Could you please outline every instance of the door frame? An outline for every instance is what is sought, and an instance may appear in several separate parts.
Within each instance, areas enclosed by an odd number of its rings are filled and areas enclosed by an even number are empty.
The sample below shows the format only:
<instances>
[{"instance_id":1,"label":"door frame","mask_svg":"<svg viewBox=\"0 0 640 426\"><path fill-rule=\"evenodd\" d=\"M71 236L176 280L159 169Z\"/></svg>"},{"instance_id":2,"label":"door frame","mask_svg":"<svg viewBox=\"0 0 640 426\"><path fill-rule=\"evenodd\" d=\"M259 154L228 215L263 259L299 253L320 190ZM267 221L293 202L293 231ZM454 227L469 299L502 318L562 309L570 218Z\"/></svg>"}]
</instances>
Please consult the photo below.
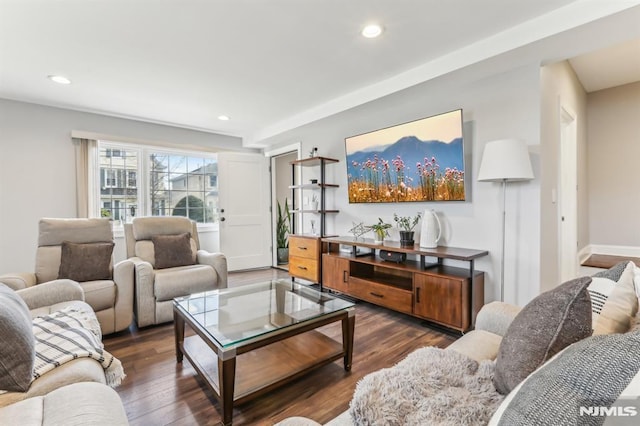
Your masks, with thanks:
<instances>
[{"instance_id":1,"label":"door frame","mask_svg":"<svg viewBox=\"0 0 640 426\"><path fill-rule=\"evenodd\" d=\"M560 283L577 276L578 266L578 260L577 237L578 233L577 196L577 150L578 146L577 135L577 115L569 106L559 103L559 152L558 185L559 190L558 203L558 262Z\"/></svg>"},{"instance_id":2,"label":"door frame","mask_svg":"<svg viewBox=\"0 0 640 426\"><path fill-rule=\"evenodd\" d=\"M300 159L301 151L301 142L297 142L270 150L264 152L265 157L269 158L271 181L271 199L272 233L272 267L280 267L277 263L277 210L277 195L276 190L277 174L278 170L275 166L276 159L280 156L295 153L296 155L296 159ZM291 173L289 170L288 172L290 184L293 184Z\"/></svg>"}]
</instances>

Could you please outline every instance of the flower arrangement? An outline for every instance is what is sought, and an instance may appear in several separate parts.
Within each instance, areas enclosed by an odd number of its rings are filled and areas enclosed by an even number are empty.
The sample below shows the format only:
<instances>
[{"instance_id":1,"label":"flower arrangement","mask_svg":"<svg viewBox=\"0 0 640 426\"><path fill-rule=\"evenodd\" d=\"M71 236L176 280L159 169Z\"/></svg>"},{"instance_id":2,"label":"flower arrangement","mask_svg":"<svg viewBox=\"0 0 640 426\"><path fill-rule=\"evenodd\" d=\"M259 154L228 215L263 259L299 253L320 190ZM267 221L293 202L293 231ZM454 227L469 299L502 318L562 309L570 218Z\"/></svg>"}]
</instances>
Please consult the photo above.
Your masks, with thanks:
<instances>
[{"instance_id":1,"label":"flower arrangement","mask_svg":"<svg viewBox=\"0 0 640 426\"><path fill-rule=\"evenodd\" d=\"M412 218L411 216L399 216L394 212L394 220L399 228L404 231L410 232L414 229L418 222L421 217L421 213L419 211L416 216Z\"/></svg>"},{"instance_id":2,"label":"flower arrangement","mask_svg":"<svg viewBox=\"0 0 640 426\"><path fill-rule=\"evenodd\" d=\"M392 228L392 225L384 222L380 217L379 222L375 224L365 227L369 230L374 232L376 236L376 241L383 241L385 236L389 236L388 229Z\"/></svg>"}]
</instances>

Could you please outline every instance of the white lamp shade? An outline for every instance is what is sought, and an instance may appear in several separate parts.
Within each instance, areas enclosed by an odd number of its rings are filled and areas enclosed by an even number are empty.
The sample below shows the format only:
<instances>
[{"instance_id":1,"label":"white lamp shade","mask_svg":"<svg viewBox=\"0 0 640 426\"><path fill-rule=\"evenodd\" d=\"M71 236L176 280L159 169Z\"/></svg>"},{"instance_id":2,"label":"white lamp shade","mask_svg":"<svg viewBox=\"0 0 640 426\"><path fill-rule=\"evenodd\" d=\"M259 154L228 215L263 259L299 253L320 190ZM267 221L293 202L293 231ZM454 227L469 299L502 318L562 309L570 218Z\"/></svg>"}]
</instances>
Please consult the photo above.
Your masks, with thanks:
<instances>
[{"instance_id":1,"label":"white lamp shade","mask_svg":"<svg viewBox=\"0 0 640 426\"><path fill-rule=\"evenodd\" d=\"M530 158L527 146L524 141L515 139L504 139L488 142L485 146L478 176L478 181L519 181L530 180L534 178L532 170Z\"/></svg>"}]
</instances>

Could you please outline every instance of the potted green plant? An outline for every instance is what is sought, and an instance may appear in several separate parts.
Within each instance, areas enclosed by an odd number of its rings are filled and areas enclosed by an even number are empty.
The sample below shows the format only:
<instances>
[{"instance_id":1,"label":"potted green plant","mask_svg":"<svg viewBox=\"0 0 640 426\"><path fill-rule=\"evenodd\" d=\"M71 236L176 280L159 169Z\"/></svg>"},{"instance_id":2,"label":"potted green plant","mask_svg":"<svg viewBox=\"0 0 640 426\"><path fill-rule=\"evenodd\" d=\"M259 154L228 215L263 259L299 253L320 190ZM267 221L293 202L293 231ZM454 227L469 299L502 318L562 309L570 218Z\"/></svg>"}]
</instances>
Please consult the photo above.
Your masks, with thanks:
<instances>
[{"instance_id":1,"label":"potted green plant","mask_svg":"<svg viewBox=\"0 0 640 426\"><path fill-rule=\"evenodd\" d=\"M421 213L419 211L416 216L399 216L394 212L394 220L399 228L401 245L406 246L410 246L414 245L414 229L421 217Z\"/></svg>"},{"instance_id":2,"label":"potted green plant","mask_svg":"<svg viewBox=\"0 0 640 426\"><path fill-rule=\"evenodd\" d=\"M384 222L380 217L379 222L375 224L366 227L368 230L373 231L375 236L374 241L377 244L381 244L384 240L384 236L389 236L388 229L392 227L392 225Z\"/></svg>"},{"instance_id":3,"label":"potted green plant","mask_svg":"<svg viewBox=\"0 0 640 426\"><path fill-rule=\"evenodd\" d=\"M290 228L291 222L291 217L287 200L285 197L284 206L283 208L278 200L277 205L277 219L276 228L277 250L277 264L284 264L288 263L289 252L288 243L288 236L291 230Z\"/></svg>"}]
</instances>

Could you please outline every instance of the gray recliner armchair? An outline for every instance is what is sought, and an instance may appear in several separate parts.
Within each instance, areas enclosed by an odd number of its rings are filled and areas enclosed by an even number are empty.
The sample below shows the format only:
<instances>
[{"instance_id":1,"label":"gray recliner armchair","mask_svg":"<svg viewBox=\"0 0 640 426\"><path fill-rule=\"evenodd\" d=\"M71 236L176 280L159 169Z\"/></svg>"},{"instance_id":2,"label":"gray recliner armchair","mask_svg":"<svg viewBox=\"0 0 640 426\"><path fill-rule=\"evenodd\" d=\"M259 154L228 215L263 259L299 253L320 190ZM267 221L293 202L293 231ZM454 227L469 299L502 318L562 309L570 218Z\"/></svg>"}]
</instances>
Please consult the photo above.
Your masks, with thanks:
<instances>
[{"instance_id":1,"label":"gray recliner armchair","mask_svg":"<svg viewBox=\"0 0 640 426\"><path fill-rule=\"evenodd\" d=\"M194 293L227 287L227 258L221 253L211 253L200 249L196 223L185 217L166 217L137 217L129 224L125 224L125 234L127 249L127 256L135 265L135 299L134 308L137 325L140 327L172 321L173 317L172 302L174 298Z\"/></svg>"},{"instance_id":2,"label":"gray recliner armchair","mask_svg":"<svg viewBox=\"0 0 640 426\"><path fill-rule=\"evenodd\" d=\"M84 293L85 300L95 312L103 334L108 334L127 329L133 320L134 268L133 262L126 260L113 264L113 234L111 222L108 218L44 218L39 221L38 247L36 253L35 273L15 273L0 275L0 282L4 283L15 290L25 289L42 283L65 279L69 279L79 283Z\"/></svg>"}]
</instances>

